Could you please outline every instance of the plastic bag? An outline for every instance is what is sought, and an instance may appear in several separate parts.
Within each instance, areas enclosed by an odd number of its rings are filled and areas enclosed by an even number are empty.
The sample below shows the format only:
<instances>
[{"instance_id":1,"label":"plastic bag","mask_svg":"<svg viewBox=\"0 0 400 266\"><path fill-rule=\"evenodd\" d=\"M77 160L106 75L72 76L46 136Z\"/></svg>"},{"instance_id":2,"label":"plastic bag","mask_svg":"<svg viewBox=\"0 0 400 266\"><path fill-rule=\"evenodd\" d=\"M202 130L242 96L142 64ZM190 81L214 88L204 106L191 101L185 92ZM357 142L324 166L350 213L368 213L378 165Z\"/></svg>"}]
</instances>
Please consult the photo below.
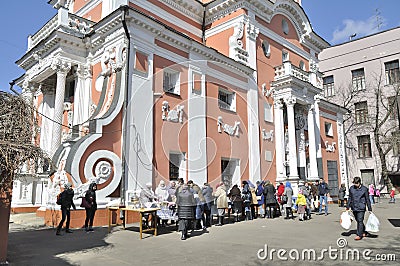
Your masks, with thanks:
<instances>
[{"instance_id":1,"label":"plastic bag","mask_svg":"<svg viewBox=\"0 0 400 266\"><path fill-rule=\"evenodd\" d=\"M378 232L379 230L380 223L378 218L371 212L368 218L365 229L368 232Z\"/></svg>"},{"instance_id":2,"label":"plastic bag","mask_svg":"<svg viewBox=\"0 0 400 266\"><path fill-rule=\"evenodd\" d=\"M353 217L349 212L350 211L343 211L340 218L340 224L344 229L349 230L351 226L352 222L354 218Z\"/></svg>"}]
</instances>

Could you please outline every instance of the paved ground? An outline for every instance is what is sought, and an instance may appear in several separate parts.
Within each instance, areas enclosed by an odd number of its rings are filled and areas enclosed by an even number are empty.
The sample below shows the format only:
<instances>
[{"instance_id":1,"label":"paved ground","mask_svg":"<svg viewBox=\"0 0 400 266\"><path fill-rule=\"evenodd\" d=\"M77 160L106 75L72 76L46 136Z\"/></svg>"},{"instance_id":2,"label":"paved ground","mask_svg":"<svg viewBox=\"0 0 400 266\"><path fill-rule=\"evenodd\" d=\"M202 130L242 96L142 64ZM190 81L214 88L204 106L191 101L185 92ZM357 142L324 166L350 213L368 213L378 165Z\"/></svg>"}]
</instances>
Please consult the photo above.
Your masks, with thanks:
<instances>
[{"instance_id":1,"label":"paved ground","mask_svg":"<svg viewBox=\"0 0 400 266\"><path fill-rule=\"evenodd\" d=\"M345 264L352 265L356 263L360 265L397 265L400 260L400 203L394 204L381 203L374 205L374 212L381 220L381 229L379 233L359 241L354 241L355 231L355 222L350 231L343 230L339 224L339 218L341 211L336 205L330 205L329 216L313 215L313 220L302 222L295 220L285 220L281 217L273 219L258 219L251 221L209 228L207 232L199 231L194 232L191 237L184 241L180 241L180 236L172 226L161 230L160 235L156 237L148 235L141 241L135 225L124 230L119 227L114 227L111 233L107 234L107 228L98 228L92 233L87 233L82 230L75 230L73 234L66 234L62 236L56 236L53 228L43 227L43 222L31 215L12 215L10 227L8 256L10 265L164 265L265 265L269 264L290 265L298 265L321 264L328 265ZM305 250L316 249L316 259L310 262L306 253L306 260L297 261L293 260L298 250L300 259ZM273 261L270 256L263 260L264 253L259 251L260 259L257 254L260 249L264 249L267 245L269 254L273 249L282 249L281 257L287 257L287 262L278 258L277 252L273 253ZM393 261L379 262L374 259L377 254L384 255L392 254L396 256L397 263ZM370 248L372 253L368 254L373 260L368 261L362 257L362 252ZM337 249L331 251L331 260L328 252L324 253L323 260L318 261L322 249L330 249ZM347 247L339 248L336 241L340 238L347 243ZM360 261L352 260L354 252L360 252ZM350 257L350 261L346 261L346 253Z\"/></svg>"}]
</instances>

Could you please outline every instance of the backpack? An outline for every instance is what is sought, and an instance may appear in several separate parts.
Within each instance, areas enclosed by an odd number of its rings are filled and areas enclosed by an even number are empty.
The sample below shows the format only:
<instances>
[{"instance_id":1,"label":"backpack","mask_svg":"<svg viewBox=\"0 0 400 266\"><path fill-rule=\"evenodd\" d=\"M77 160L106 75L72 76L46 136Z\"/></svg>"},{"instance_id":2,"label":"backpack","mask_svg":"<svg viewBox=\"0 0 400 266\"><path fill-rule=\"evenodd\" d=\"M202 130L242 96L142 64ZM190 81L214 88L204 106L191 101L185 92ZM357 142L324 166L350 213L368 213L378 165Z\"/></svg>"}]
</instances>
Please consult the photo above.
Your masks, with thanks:
<instances>
[{"instance_id":1,"label":"backpack","mask_svg":"<svg viewBox=\"0 0 400 266\"><path fill-rule=\"evenodd\" d=\"M61 196L62 192L58 194L56 199L56 203L57 205L61 205L62 203Z\"/></svg>"}]
</instances>

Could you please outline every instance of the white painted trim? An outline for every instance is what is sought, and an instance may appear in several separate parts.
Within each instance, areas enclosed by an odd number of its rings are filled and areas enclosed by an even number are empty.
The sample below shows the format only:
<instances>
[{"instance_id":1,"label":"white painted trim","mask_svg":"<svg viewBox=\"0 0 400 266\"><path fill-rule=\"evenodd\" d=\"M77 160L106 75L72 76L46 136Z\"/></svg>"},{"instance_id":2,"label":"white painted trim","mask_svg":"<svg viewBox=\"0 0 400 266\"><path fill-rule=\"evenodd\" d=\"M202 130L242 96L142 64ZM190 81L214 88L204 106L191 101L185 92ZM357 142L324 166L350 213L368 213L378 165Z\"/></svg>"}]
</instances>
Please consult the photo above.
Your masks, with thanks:
<instances>
[{"instance_id":1,"label":"white painted trim","mask_svg":"<svg viewBox=\"0 0 400 266\"><path fill-rule=\"evenodd\" d=\"M327 118L332 120L337 121L337 116L324 112L320 110L319 111L319 115L322 117Z\"/></svg>"},{"instance_id":2,"label":"white painted trim","mask_svg":"<svg viewBox=\"0 0 400 266\"><path fill-rule=\"evenodd\" d=\"M186 30L194 34L198 37L202 37L202 31L194 26L182 20L177 18L159 7L152 4L148 1L138 0L131 0L131 2L145 9L150 11L156 15L177 26L182 25L182 27L181 28ZM183 14L177 10L176 11L187 17L185 14ZM198 23L200 22L196 21L194 21Z\"/></svg>"},{"instance_id":3,"label":"white painted trim","mask_svg":"<svg viewBox=\"0 0 400 266\"><path fill-rule=\"evenodd\" d=\"M244 21L246 17L247 16L243 14L239 16L231 19L225 22L210 29L205 31L205 37L206 39L212 36L222 32L229 29L233 27L238 23Z\"/></svg>"},{"instance_id":4,"label":"white painted trim","mask_svg":"<svg viewBox=\"0 0 400 266\"><path fill-rule=\"evenodd\" d=\"M103 0L93 0L91 1L80 9L75 14L82 17L89 12L94 8L101 3L102 3Z\"/></svg>"}]
</instances>

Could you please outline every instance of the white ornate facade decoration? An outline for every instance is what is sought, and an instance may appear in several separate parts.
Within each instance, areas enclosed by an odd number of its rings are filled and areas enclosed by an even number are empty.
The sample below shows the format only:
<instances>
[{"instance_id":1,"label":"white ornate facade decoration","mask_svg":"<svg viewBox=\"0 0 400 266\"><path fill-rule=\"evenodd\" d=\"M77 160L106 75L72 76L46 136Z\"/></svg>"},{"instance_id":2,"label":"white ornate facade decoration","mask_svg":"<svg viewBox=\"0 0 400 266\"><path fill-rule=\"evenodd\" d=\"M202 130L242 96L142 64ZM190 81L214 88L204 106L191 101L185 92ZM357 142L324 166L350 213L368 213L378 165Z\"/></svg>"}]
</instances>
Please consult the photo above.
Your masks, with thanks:
<instances>
[{"instance_id":1,"label":"white ornate facade decoration","mask_svg":"<svg viewBox=\"0 0 400 266\"><path fill-rule=\"evenodd\" d=\"M242 19L242 21L236 23L234 27L234 31L233 35L229 37L229 57L237 61L247 64L249 55L247 51L243 49L243 42L241 39L243 38L244 28L245 23Z\"/></svg>"},{"instance_id":2,"label":"white ornate facade decoration","mask_svg":"<svg viewBox=\"0 0 400 266\"><path fill-rule=\"evenodd\" d=\"M96 180L97 182L95 183L103 183L108 180L112 173L112 168L111 164L107 161L102 161L98 163L95 168L95 174L98 180Z\"/></svg>"},{"instance_id":3,"label":"white ornate facade decoration","mask_svg":"<svg viewBox=\"0 0 400 266\"><path fill-rule=\"evenodd\" d=\"M66 141L72 138L72 132L73 120L73 116L72 103L68 102L64 102L64 112L67 112L67 122L68 128L63 130L62 133L62 142Z\"/></svg>"},{"instance_id":4,"label":"white ornate facade decoration","mask_svg":"<svg viewBox=\"0 0 400 266\"><path fill-rule=\"evenodd\" d=\"M177 105L175 109L171 110L170 109L168 101L163 101L162 106L162 120L167 121L183 123L183 112L184 106L182 105Z\"/></svg>"},{"instance_id":5,"label":"white ornate facade decoration","mask_svg":"<svg viewBox=\"0 0 400 266\"><path fill-rule=\"evenodd\" d=\"M255 25L251 24L249 19L247 16L246 23L246 32L248 36L250 39L255 41L259 33L259 27L258 29Z\"/></svg>"},{"instance_id":6,"label":"white ornate facade decoration","mask_svg":"<svg viewBox=\"0 0 400 266\"><path fill-rule=\"evenodd\" d=\"M231 126L227 124L223 123L222 117L220 115L218 118L217 124L218 128L218 132L221 133L223 128L224 132L231 136L236 135L234 136L239 136L239 127L240 123L239 121L235 121L235 124L232 126Z\"/></svg>"},{"instance_id":7,"label":"white ornate facade decoration","mask_svg":"<svg viewBox=\"0 0 400 266\"><path fill-rule=\"evenodd\" d=\"M264 96L268 98L268 97L273 96L274 90L273 88L267 89L266 87L266 83L263 83L262 86L262 92Z\"/></svg>"},{"instance_id":8,"label":"white ornate facade decoration","mask_svg":"<svg viewBox=\"0 0 400 266\"><path fill-rule=\"evenodd\" d=\"M335 152L336 148L335 145L336 147L336 142L332 142L332 143L333 144L329 145L328 141L325 141L326 151L329 152Z\"/></svg>"},{"instance_id":9,"label":"white ornate facade decoration","mask_svg":"<svg viewBox=\"0 0 400 266\"><path fill-rule=\"evenodd\" d=\"M272 143L273 139L274 130L270 130L268 133L265 128L264 130L263 128L262 132L262 136L263 140L267 140L269 139Z\"/></svg>"}]
</instances>

